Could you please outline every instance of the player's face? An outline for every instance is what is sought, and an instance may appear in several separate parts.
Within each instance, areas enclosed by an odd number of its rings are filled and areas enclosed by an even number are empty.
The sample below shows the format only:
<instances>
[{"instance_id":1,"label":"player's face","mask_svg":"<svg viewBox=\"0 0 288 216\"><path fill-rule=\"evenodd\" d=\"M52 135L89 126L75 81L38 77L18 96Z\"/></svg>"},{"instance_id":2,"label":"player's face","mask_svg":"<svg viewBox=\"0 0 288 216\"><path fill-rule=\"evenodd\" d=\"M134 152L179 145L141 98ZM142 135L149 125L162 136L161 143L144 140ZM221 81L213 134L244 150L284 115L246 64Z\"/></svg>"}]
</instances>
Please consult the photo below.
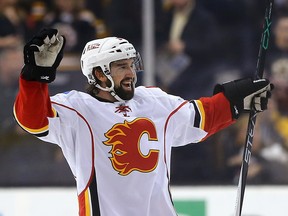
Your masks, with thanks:
<instances>
[{"instance_id":1,"label":"player's face","mask_svg":"<svg viewBox=\"0 0 288 216\"><path fill-rule=\"evenodd\" d=\"M134 83L136 76L136 75L133 62L135 61L132 59L124 59L126 60L121 60L113 62L110 66L111 74L112 77L114 82L114 89L117 95L124 100L130 100L134 95L134 91L135 87Z\"/></svg>"}]
</instances>

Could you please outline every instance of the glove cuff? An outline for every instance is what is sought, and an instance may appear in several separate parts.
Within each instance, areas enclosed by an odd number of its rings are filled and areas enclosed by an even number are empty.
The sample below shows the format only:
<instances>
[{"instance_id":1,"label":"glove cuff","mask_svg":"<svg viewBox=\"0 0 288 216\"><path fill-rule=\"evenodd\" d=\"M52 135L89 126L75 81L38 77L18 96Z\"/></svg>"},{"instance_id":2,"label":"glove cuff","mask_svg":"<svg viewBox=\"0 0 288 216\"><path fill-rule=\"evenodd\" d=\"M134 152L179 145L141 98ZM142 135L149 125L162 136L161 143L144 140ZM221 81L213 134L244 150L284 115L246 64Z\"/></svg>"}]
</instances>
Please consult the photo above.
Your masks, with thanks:
<instances>
[{"instance_id":1,"label":"glove cuff","mask_svg":"<svg viewBox=\"0 0 288 216\"><path fill-rule=\"evenodd\" d=\"M52 67L47 67L35 66L26 64L22 69L21 74L22 78L29 81L36 81L44 83L50 83L54 81L56 76L56 69L55 69Z\"/></svg>"},{"instance_id":2,"label":"glove cuff","mask_svg":"<svg viewBox=\"0 0 288 216\"><path fill-rule=\"evenodd\" d=\"M240 114L246 111L250 111L253 106L255 110L260 112L268 108L267 106L269 95L271 95L270 90L274 88L267 79L259 79L254 81L250 78L246 78L244 79L240 79L225 83L221 85L216 85L214 89L214 94L219 92L223 92L226 97L230 102L231 110L233 118L236 119L240 116ZM255 103L255 97L258 100Z\"/></svg>"},{"instance_id":3,"label":"glove cuff","mask_svg":"<svg viewBox=\"0 0 288 216\"><path fill-rule=\"evenodd\" d=\"M218 84L215 86L213 94L216 94L220 92L223 92L226 97L230 102L230 107L233 119L238 119L240 115L240 114L244 112L244 104L243 100L246 95L250 90L250 83L252 83L252 79L248 78L249 79L242 79L229 82L222 84ZM246 88L248 87L249 89Z\"/></svg>"}]
</instances>

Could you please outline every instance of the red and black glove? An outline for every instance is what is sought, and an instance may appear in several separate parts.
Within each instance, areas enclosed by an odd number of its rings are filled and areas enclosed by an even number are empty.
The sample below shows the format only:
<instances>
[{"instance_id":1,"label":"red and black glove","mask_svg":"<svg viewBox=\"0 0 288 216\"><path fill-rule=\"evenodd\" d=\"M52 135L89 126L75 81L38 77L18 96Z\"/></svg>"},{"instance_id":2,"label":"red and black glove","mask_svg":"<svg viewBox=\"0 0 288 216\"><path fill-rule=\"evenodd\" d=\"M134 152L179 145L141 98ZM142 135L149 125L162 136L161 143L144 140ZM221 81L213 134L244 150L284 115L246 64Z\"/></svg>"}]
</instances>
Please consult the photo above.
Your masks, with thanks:
<instances>
[{"instance_id":1,"label":"red and black glove","mask_svg":"<svg viewBox=\"0 0 288 216\"><path fill-rule=\"evenodd\" d=\"M253 108L258 112L261 112L267 109L268 100L271 96L271 92L274 87L269 80L265 79L253 80L250 78L242 79L236 80L222 84L217 84L214 89L214 95L222 91L226 97L230 102L231 106L231 110L233 118L236 119L240 116L241 113L249 111Z\"/></svg>"},{"instance_id":2,"label":"red and black glove","mask_svg":"<svg viewBox=\"0 0 288 216\"><path fill-rule=\"evenodd\" d=\"M24 62L25 64L22 70L21 74L23 79L31 81L36 81L45 83L49 83L55 80L56 74L56 70L60 63L63 57L63 51L65 44L65 38L58 34L58 30L56 29L45 28L35 35L24 47Z\"/></svg>"}]
</instances>

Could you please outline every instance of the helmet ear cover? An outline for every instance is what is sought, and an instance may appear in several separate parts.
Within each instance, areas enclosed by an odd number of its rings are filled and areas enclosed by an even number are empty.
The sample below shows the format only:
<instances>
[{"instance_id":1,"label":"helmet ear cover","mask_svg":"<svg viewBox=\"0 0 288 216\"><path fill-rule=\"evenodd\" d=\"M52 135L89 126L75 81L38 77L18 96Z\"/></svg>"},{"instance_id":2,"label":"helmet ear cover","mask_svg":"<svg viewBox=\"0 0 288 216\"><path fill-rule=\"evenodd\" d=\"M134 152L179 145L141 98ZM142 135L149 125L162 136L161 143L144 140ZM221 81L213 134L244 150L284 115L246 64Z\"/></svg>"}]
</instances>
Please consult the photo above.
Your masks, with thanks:
<instances>
[{"instance_id":1,"label":"helmet ear cover","mask_svg":"<svg viewBox=\"0 0 288 216\"><path fill-rule=\"evenodd\" d=\"M109 86L111 86L112 85L110 80L107 76L102 70L101 67L97 66L98 67L94 67L92 71L92 75L95 81L93 84L94 85L99 84L100 86L102 81L99 79L102 77L106 77L107 80L108 78Z\"/></svg>"}]
</instances>

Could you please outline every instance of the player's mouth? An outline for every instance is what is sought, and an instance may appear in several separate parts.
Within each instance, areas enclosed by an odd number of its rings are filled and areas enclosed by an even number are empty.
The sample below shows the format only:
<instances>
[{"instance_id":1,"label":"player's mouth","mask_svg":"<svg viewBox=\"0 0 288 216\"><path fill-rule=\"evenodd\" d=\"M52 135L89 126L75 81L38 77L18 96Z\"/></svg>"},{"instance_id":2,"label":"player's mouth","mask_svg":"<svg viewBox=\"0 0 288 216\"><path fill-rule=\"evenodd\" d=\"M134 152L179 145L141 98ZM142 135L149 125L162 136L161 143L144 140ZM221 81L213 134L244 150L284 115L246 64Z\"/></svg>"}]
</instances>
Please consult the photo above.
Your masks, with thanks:
<instances>
[{"instance_id":1,"label":"player's mouth","mask_svg":"<svg viewBox=\"0 0 288 216\"><path fill-rule=\"evenodd\" d=\"M133 85L132 80L128 80L121 82L121 85L124 90L132 90L133 89Z\"/></svg>"}]
</instances>

